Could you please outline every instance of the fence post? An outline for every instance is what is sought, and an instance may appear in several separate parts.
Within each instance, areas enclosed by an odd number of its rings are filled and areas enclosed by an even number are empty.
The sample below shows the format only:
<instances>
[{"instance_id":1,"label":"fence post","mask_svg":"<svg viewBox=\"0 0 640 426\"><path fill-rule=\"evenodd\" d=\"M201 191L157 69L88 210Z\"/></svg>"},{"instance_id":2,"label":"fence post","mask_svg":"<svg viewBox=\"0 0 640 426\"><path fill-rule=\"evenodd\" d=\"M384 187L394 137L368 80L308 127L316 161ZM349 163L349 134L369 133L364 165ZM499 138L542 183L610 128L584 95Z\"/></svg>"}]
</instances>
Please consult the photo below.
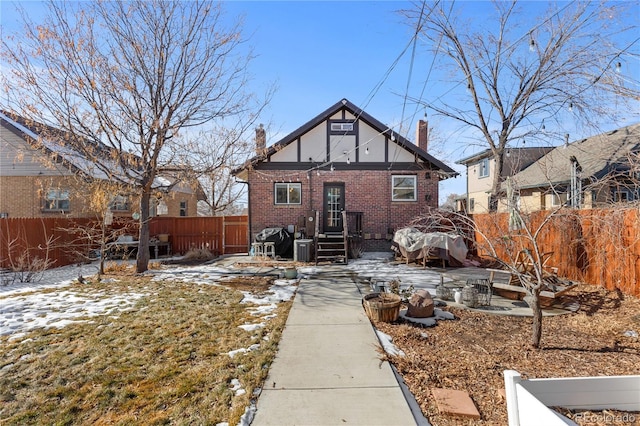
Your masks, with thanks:
<instances>
[{"instance_id":1,"label":"fence post","mask_svg":"<svg viewBox=\"0 0 640 426\"><path fill-rule=\"evenodd\" d=\"M226 216L223 216L222 223L222 244L221 253L222 255L226 254Z\"/></svg>"},{"instance_id":2,"label":"fence post","mask_svg":"<svg viewBox=\"0 0 640 426\"><path fill-rule=\"evenodd\" d=\"M517 371L511 370L505 370L504 373L505 390L508 416L508 426L520 426L519 418L517 393L516 384L521 383L521 375Z\"/></svg>"}]
</instances>

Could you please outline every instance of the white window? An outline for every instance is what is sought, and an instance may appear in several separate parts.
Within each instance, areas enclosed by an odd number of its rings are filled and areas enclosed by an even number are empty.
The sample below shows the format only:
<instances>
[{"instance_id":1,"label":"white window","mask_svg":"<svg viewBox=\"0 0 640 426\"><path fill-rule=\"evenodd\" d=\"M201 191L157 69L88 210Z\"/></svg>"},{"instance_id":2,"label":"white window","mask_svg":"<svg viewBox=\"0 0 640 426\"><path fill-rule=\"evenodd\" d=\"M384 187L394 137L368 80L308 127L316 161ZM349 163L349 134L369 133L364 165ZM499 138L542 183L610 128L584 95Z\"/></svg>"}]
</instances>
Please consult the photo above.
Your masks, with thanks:
<instances>
[{"instance_id":1,"label":"white window","mask_svg":"<svg viewBox=\"0 0 640 426\"><path fill-rule=\"evenodd\" d=\"M127 196L121 195L116 195L110 204L110 210L113 211L129 211L130 209L130 204L129 199Z\"/></svg>"},{"instance_id":2,"label":"white window","mask_svg":"<svg viewBox=\"0 0 640 426\"><path fill-rule=\"evenodd\" d=\"M275 204L278 205L301 204L301 183L275 183Z\"/></svg>"},{"instance_id":3,"label":"white window","mask_svg":"<svg viewBox=\"0 0 640 426\"><path fill-rule=\"evenodd\" d=\"M484 158L486 159L481 160L479 164L479 176L480 178L489 176L489 158Z\"/></svg>"},{"instance_id":4,"label":"white window","mask_svg":"<svg viewBox=\"0 0 640 426\"><path fill-rule=\"evenodd\" d=\"M188 202L186 201L180 201L179 208L179 216L184 217L185 217L189 214L187 214Z\"/></svg>"},{"instance_id":5,"label":"white window","mask_svg":"<svg viewBox=\"0 0 640 426\"><path fill-rule=\"evenodd\" d=\"M417 177L414 175L393 175L392 178L392 201L417 201Z\"/></svg>"},{"instance_id":6,"label":"white window","mask_svg":"<svg viewBox=\"0 0 640 426\"><path fill-rule=\"evenodd\" d=\"M70 199L68 190L60 189L50 189L45 192L43 211L59 211L68 212L70 209Z\"/></svg>"},{"instance_id":7,"label":"white window","mask_svg":"<svg viewBox=\"0 0 640 426\"><path fill-rule=\"evenodd\" d=\"M353 123L341 122L332 122L331 125L331 131L340 131L349 132L353 131L354 128Z\"/></svg>"}]
</instances>

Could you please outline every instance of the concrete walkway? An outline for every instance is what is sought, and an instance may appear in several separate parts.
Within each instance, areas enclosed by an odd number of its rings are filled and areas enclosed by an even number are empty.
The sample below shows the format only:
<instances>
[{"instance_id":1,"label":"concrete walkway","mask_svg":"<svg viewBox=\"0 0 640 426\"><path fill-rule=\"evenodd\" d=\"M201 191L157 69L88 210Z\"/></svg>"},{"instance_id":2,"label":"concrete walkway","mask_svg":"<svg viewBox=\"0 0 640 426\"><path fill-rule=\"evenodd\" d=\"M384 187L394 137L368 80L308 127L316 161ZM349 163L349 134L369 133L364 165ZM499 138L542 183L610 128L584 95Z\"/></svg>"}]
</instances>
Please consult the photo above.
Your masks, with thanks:
<instances>
[{"instance_id":1,"label":"concrete walkway","mask_svg":"<svg viewBox=\"0 0 640 426\"><path fill-rule=\"evenodd\" d=\"M378 340L361 304L362 295L344 267L325 267L315 275L301 281L282 336L277 354L257 403L257 410L252 426L270 425L415 425L416 421L391 367L387 362L381 362L377 350Z\"/></svg>"}]
</instances>

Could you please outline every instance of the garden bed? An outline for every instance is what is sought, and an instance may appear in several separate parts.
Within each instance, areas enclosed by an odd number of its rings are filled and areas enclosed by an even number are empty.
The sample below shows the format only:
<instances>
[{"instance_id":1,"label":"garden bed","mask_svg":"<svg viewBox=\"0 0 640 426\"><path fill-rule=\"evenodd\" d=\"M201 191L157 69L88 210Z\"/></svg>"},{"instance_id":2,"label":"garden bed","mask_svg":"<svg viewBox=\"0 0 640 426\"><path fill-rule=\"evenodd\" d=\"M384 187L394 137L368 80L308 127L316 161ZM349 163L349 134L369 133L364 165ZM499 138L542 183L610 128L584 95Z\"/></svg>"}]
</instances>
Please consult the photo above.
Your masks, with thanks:
<instances>
[{"instance_id":1,"label":"garden bed","mask_svg":"<svg viewBox=\"0 0 640 426\"><path fill-rule=\"evenodd\" d=\"M388 324L380 323L376 324L380 330L392 336L394 342L406 355L402 357L393 357L386 355L397 368L432 425L458 425L463 424L486 425L507 424L506 402L503 395L504 382L503 371L510 369L518 371L526 378L569 377L637 374L640 363L640 339L632 332L640 332L640 299L582 283L565 294L566 300L580 303L577 313L543 318L542 350L530 347L532 322L531 318L494 315L449 307L445 308L459 318L454 321L439 322L437 327L423 328L405 323ZM481 419L470 421L439 414L430 392L431 388L449 388L468 392L481 414ZM591 415L562 410L578 424L631 424L627 422L611 423L610 419L630 419L621 415ZM583 422L583 419L609 419L603 423ZM634 424L640 423L640 413L634 414Z\"/></svg>"}]
</instances>

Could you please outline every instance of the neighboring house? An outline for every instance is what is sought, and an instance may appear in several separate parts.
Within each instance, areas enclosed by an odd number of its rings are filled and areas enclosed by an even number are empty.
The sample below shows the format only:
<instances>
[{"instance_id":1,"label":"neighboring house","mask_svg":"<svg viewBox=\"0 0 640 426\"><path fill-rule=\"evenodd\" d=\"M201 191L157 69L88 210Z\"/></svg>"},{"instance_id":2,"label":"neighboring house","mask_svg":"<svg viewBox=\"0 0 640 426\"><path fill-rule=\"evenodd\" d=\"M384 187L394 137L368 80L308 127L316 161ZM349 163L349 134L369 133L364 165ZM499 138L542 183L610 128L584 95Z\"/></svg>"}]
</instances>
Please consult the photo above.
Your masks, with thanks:
<instances>
[{"instance_id":1,"label":"neighboring house","mask_svg":"<svg viewBox=\"0 0 640 426\"><path fill-rule=\"evenodd\" d=\"M512 177L512 187L518 192L521 209L528 211L551 209L564 205L580 208L600 207L617 202L640 200L640 123L570 143L555 148L532 164Z\"/></svg>"},{"instance_id":2,"label":"neighboring house","mask_svg":"<svg viewBox=\"0 0 640 426\"><path fill-rule=\"evenodd\" d=\"M107 177L77 152L59 142L42 138L38 132L43 126L13 114L0 112L0 217L95 217L96 212L90 207L90 193L89 182L93 179L104 182ZM197 202L203 194L198 185L189 185L177 183L170 175L164 175L157 178L156 195L152 203L152 216L163 214L167 216L197 216ZM132 216L137 210L138 201L134 191L123 186L112 197L110 209L115 216Z\"/></svg>"},{"instance_id":3,"label":"neighboring house","mask_svg":"<svg viewBox=\"0 0 640 426\"><path fill-rule=\"evenodd\" d=\"M261 230L272 227L293 228L299 237L318 237L317 233L323 235L344 233L345 220L349 222L348 233L361 235L364 250L389 250L392 233L432 206L437 208L439 181L457 174L454 170L427 153L427 124L423 120L417 125L418 145L409 141L344 98L279 141L267 148L263 127L256 130L257 155L241 167L233 171L234 175L248 184L249 222L252 241Z\"/></svg>"},{"instance_id":4,"label":"neighboring house","mask_svg":"<svg viewBox=\"0 0 640 426\"><path fill-rule=\"evenodd\" d=\"M456 164L466 165L467 187L466 194L458 199L456 209L470 213L484 213L489 211L490 194L496 169L495 162L490 148L457 161ZM512 176L527 167L553 149L553 147L528 147L526 148L508 148L505 153L501 175L501 179ZM505 207L498 203L498 211Z\"/></svg>"}]
</instances>

